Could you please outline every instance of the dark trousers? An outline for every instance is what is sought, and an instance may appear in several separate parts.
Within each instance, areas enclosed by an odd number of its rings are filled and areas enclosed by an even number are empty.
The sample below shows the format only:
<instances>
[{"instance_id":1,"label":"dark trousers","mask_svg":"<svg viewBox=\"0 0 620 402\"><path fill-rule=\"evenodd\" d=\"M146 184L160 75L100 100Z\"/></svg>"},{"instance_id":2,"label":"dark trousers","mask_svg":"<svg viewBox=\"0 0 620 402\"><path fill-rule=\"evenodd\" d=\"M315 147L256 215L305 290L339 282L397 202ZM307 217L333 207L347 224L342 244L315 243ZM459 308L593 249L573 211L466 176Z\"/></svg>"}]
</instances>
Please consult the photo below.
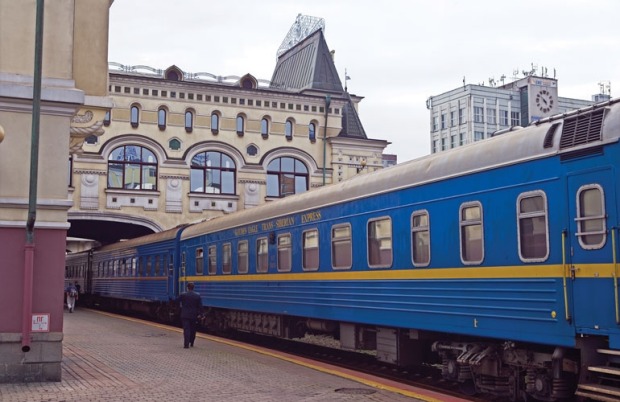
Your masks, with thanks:
<instances>
[{"instance_id":1,"label":"dark trousers","mask_svg":"<svg viewBox=\"0 0 620 402\"><path fill-rule=\"evenodd\" d=\"M191 343L192 346L196 338L197 324L196 319L189 319L183 318L182 323L184 338L184 347L188 347Z\"/></svg>"}]
</instances>

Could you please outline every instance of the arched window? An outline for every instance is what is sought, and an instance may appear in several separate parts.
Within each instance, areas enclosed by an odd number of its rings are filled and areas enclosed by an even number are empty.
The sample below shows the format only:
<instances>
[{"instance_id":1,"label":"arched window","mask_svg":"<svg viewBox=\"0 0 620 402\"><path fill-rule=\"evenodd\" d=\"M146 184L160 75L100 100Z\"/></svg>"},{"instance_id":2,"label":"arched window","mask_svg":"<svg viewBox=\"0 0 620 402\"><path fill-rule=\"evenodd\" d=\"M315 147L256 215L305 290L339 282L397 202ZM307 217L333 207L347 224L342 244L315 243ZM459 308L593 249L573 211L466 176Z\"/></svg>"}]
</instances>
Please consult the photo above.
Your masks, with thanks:
<instances>
[{"instance_id":1,"label":"arched window","mask_svg":"<svg viewBox=\"0 0 620 402\"><path fill-rule=\"evenodd\" d=\"M289 119L289 120L286 121L285 126L285 135L287 140L292 140L293 136L293 121Z\"/></svg>"},{"instance_id":2,"label":"arched window","mask_svg":"<svg viewBox=\"0 0 620 402\"><path fill-rule=\"evenodd\" d=\"M308 183L309 177L307 167L300 160L290 157L281 157L275 159L270 162L267 168L267 197L285 197L285 196L304 192L308 190Z\"/></svg>"},{"instance_id":3,"label":"arched window","mask_svg":"<svg viewBox=\"0 0 620 402\"><path fill-rule=\"evenodd\" d=\"M193 121L194 117L192 111L188 110L185 113L185 130L187 133L191 133L193 130Z\"/></svg>"},{"instance_id":4,"label":"arched window","mask_svg":"<svg viewBox=\"0 0 620 402\"><path fill-rule=\"evenodd\" d=\"M191 192L215 194L236 194L235 183L236 185L236 167L232 158L225 154L217 151L207 151L196 154L192 159L191 164L190 186Z\"/></svg>"},{"instance_id":5,"label":"arched window","mask_svg":"<svg viewBox=\"0 0 620 402\"><path fill-rule=\"evenodd\" d=\"M261 121L261 134L264 139L267 139L269 135L269 121L265 116Z\"/></svg>"},{"instance_id":6,"label":"arched window","mask_svg":"<svg viewBox=\"0 0 620 402\"><path fill-rule=\"evenodd\" d=\"M219 114L215 112L213 112L211 116L211 130L213 134L218 134L219 130Z\"/></svg>"},{"instance_id":7,"label":"arched window","mask_svg":"<svg viewBox=\"0 0 620 402\"><path fill-rule=\"evenodd\" d=\"M243 115L238 115L236 119L236 129L237 133L239 136L243 136L244 134L245 120Z\"/></svg>"},{"instance_id":8,"label":"arched window","mask_svg":"<svg viewBox=\"0 0 620 402\"><path fill-rule=\"evenodd\" d=\"M158 126L160 130L165 130L166 128L166 110L163 108L159 108L158 113Z\"/></svg>"},{"instance_id":9,"label":"arched window","mask_svg":"<svg viewBox=\"0 0 620 402\"><path fill-rule=\"evenodd\" d=\"M308 127L308 133L309 139L311 142L315 142L316 140L316 124L313 122L311 122Z\"/></svg>"},{"instance_id":10,"label":"arched window","mask_svg":"<svg viewBox=\"0 0 620 402\"><path fill-rule=\"evenodd\" d=\"M181 142L177 139L171 139L169 142L169 148L172 150L179 150L181 147Z\"/></svg>"},{"instance_id":11,"label":"arched window","mask_svg":"<svg viewBox=\"0 0 620 402\"><path fill-rule=\"evenodd\" d=\"M139 113L140 111L138 106L135 105L131 107L130 112L130 120L131 126L136 129L139 125Z\"/></svg>"},{"instance_id":12,"label":"arched window","mask_svg":"<svg viewBox=\"0 0 620 402\"><path fill-rule=\"evenodd\" d=\"M137 190L157 190L157 160L154 153L146 148L136 145L127 145L116 148L112 151L108 160L108 188L128 189Z\"/></svg>"}]
</instances>

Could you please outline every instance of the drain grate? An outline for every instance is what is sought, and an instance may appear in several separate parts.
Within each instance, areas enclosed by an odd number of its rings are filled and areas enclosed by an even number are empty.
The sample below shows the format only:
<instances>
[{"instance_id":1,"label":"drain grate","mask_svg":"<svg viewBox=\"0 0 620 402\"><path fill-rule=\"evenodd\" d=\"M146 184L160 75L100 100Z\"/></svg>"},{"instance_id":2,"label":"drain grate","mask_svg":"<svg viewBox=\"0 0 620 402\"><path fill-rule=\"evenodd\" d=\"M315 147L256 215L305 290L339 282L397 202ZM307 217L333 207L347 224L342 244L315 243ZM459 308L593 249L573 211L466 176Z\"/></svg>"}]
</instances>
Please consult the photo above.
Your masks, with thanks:
<instances>
[{"instance_id":1,"label":"drain grate","mask_svg":"<svg viewBox=\"0 0 620 402\"><path fill-rule=\"evenodd\" d=\"M354 395L368 395L376 393L376 390L369 389L363 388L340 388L335 390L335 392L340 393Z\"/></svg>"}]
</instances>

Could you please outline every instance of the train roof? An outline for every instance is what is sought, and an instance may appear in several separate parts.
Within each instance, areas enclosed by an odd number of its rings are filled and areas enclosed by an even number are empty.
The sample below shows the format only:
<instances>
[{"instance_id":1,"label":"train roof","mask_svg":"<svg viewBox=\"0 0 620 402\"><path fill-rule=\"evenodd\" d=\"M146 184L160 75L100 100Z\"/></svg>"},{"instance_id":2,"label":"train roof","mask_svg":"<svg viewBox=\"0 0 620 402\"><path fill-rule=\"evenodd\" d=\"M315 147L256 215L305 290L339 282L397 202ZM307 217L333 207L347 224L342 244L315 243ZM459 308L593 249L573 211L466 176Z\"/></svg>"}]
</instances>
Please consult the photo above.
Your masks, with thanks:
<instances>
[{"instance_id":1,"label":"train roof","mask_svg":"<svg viewBox=\"0 0 620 402\"><path fill-rule=\"evenodd\" d=\"M178 232L188 226L187 224L182 224L171 229L123 241L103 246L97 249L97 251L110 251L140 246L146 244L150 244L174 239L177 236Z\"/></svg>"},{"instance_id":2,"label":"train roof","mask_svg":"<svg viewBox=\"0 0 620 402\"><path fill-rule=\"evenodd\" d=\"M182 234L183 239L194 237L209 232L251 224L270 219L287 213L292 214L367 197L386 192L465 175L481 171L564 153L576 152L594 146L599 146L604 143L617 141L620 134L620 98L567 113L546 118L526 127L482 141L416 159L368 174L358 176L341 182L300 194L284 198L270 203L190 226Z\"/></svg>"}]
</instances>

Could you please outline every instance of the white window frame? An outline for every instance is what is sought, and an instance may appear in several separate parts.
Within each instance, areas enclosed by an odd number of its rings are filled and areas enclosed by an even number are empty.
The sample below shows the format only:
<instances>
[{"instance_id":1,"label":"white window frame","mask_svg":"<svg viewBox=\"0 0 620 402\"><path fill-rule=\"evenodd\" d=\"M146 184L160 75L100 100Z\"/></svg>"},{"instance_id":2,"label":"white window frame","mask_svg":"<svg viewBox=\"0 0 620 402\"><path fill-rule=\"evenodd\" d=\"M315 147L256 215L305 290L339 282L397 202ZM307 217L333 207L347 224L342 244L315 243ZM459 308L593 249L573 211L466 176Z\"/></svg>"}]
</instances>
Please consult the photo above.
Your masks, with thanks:
<instances>
[{"instance_id":1,"label":"white window frame","mask_svg":"<svg viewBox=\"0 0 620 402\"><path fill-rule=\"evenodd\" d=\"M460 205L458 218L459 220L459 240L460 256L461 260L464 265L477 265L481 264L484 260L485 253L484 240L484 229L483 208L481 203L477 201L467 202ZM465 260L463 253L463 228L467 226L473 226L476 225L480 225L481 229L481 241L480 245L481 249L481 256L480 260ZM462 217L463 210L472 207L478 207L480 211L480 220L464 220Z\"/></svg>"},{"instance_id":2,"label":"white window frame","mask_svg":"<svg viewBox=\"0 0 620 402\"><path fill-rule=\"evenodd\" d=\"M421 210L415 211L411 214L410 222L411 226L411 234L410 238L411 242L411 260L414 267L426 267L430 265L431 258L430 223L430 215L427 210ZM414 233L427 232L429 240L428 245L428 260L424 263L420 263L415 261L414 254ZM415 217L425 215L428 224L425 226L414 226L413 222Z\"/></svg>"},{"instance_id":3,"label":"white window frame","mask_svg":"<svg viewBox=\"0 0 620 402\"><path fill-rule=\"evenodd\" d=\"M518 251L520 259L524 262L542 262L547 260L549 256L549 252L550 248L549 239L548 210L548 206L546 194L541 190L536 190L523 193L518 196L516 203L517 227ZM546 254L542 257L531 258L523 256L521 244L522 242L521 230L522 220L527 219L540 217L544 215L545 227L545 236ZM527 212L525 213L521 211L521 201L528 198L542 197L543 201L543 211Z\"/></svg>"},{"instance_id":4,"label":"white window frame","mask_svg":"<svg viewBox=\"0 0 620 402\"><path fill-rule=\"evenodd\" d=\"M607 236L607 219L605 207L605 195L603 187L598 184L588 184L580 187L576 193L576 216L575 218L577 231L575 235L578 239L581 247L586 250L601 249L606 244ZM601 200L601 215L584 217L581 216L582 206L580 200L580 195L585 191L595 189L600 192ZM603 229L598 231L588 232L581 232L582 227L581 223L587 221L591 221L594 220L603 220ZM584 244L583 237L588 235L602 235L602 241L596 244Z\"/></svg>"},{"instance_id":5,"label":"white window frame","mask_svg":"<svg viewBox=\"0 0 620 402\"><path fill-rule=\"evenodd\" d=\"M388 268L392 267L394 258L393 246L393 236L394 238L392 220L390 216L382 216L375 218L369 219L366 224L366 235L367 245L366 249L367 253L367 261L369 268ZM380 256L381 250L386 249L385 244L389 244L389 249L390 253L389 262L385 263L377 264L371 264L370 259L371 250L370 247L370 233L369 231L371 223L372 224L376 222L389 222L390 228L389 237L379 237L375 238L379 243L379 247L378 251Z\"/></svg>"}]
</instances>

